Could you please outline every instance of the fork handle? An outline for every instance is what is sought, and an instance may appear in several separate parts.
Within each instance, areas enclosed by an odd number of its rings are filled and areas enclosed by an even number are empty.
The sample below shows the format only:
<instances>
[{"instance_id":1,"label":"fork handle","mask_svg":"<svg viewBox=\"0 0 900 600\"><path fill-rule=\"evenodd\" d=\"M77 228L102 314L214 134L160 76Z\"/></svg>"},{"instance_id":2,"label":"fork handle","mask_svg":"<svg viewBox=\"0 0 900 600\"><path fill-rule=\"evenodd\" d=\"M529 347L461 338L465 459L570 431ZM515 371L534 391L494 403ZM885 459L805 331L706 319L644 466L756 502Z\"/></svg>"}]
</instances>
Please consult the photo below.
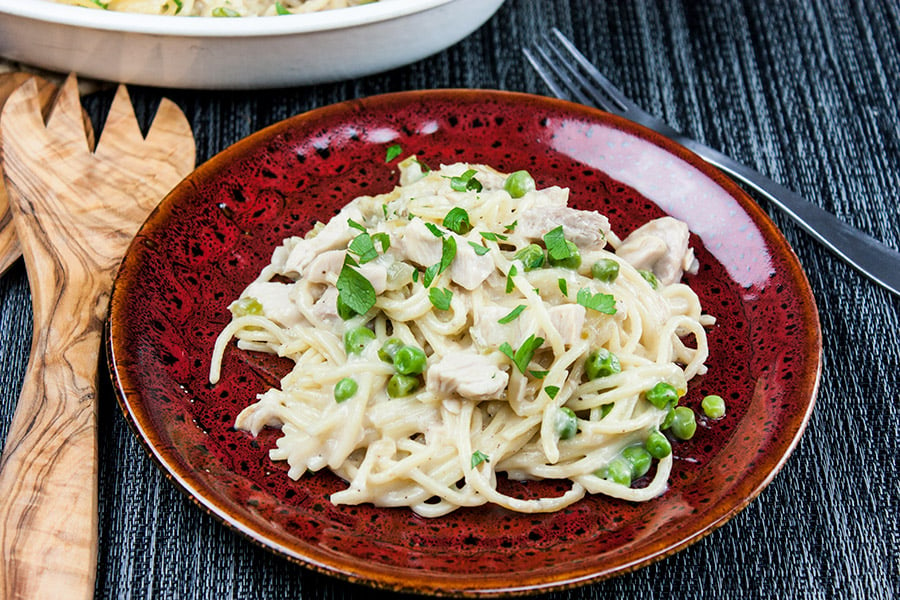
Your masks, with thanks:
<instances>
[{"instance_id":1,"label":"fork handle","mask_svg":"<svg viewBox=\"0 0 900 600\"><path fill-rule=\"evenodd\" d=\"M63 287L51 283L52 275L32 269L29 263L29 275L35 295L35 327L30 357L17 407L0 461L0 550L3 567L0 571L0 595L7 599L71 598L88 600L94 596L98 540L96 402L99 352L102 329L102 306L83 307L84 299L99 297L85 292L85 287L68 284ZM44 302L48 286L52 301Z\"/></svg>"},{"instance_id":2,"label":"fork handle","mask_svg":"<svg viewBox=\"0 0 900 600\"><path fill-rule=\"evenodd\" d=\"M869 278L893 293L900 296L900 253L872 237L840 220L832 214L758 172L713 149L673 131L673 137L677 142L691 150L705 160L751 188L779 208L789 217L828 249Z\"/></svg>"}]
</instances>

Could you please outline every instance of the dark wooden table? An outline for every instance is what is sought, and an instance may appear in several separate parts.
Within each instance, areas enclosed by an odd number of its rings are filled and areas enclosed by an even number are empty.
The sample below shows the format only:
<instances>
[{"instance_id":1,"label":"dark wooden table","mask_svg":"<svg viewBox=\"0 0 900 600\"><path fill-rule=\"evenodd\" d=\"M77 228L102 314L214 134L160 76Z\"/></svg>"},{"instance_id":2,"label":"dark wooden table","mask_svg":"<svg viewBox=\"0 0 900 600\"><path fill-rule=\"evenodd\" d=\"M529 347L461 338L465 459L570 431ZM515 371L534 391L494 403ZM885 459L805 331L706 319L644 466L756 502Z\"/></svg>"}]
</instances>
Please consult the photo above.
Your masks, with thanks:
<instances>
[{"instance_id":1,"label":"dark wooden table","mask_svg":"<svg viewBox=\"0 0 900 600\"><path fill-rule=\"evenodd\" d=\"M195 128L200 162L260 128L300 112L341 100L406 89L469 87L550 93L523 60L520 49L538 32L556 25L639 104L712 146L757 169L897 249L900 244L900 6L894 0L828 1L687 1L509 0L489 23L467 39L444 52L407 67L353 81L290 89L244 92L202 92L134 87L130 89L140 117L147 119L161 95L178 102ZM729 523L680 553L628 575L547 597L556 598L841 598L884 599L900 597L900 429L900 301L837 260L791 222L764 204L795 250L808 274L820 311L824 340L824 370L817 405L800 445L768 488ZM164 479L125 424L105 377L100 402L100 558L96 594L98 598L162 598L216 600L227 598L301 598L306 600L388 596L309 571L260 549L201 512ZM24 265L20 260L0 281L0 441L6 435L28 357L32 308ZM95 119L106 112L112 93L102 92L87 97L86 106Z\"/></svg>"}]
</instances>

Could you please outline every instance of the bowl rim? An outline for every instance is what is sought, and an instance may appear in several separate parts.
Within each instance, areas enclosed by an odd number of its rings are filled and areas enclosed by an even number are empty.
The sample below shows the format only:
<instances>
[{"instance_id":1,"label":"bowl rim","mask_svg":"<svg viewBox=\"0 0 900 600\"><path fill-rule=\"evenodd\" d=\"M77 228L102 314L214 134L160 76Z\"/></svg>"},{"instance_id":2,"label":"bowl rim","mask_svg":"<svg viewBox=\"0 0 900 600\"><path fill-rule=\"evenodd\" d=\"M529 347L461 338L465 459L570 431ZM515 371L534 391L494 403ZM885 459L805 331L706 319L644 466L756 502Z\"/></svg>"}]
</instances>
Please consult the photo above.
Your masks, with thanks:
<instances>
[{"instance_id":1,"label":"bowl rim","mask_svg":"<svg viewBox=\"0 0 900 600\"><path fill-rule=\"evenodd\" d=\"M259 17L227 18L201 17L177 17L90 9L43 0L0 0L0 21L6 16L11 16L68 27L169 37L257 37L315 33L361 26L404 17L448 4L457 0L384 0L354 7L301 14L282 15L277 18Z\"/></svg>"}]
</instances>

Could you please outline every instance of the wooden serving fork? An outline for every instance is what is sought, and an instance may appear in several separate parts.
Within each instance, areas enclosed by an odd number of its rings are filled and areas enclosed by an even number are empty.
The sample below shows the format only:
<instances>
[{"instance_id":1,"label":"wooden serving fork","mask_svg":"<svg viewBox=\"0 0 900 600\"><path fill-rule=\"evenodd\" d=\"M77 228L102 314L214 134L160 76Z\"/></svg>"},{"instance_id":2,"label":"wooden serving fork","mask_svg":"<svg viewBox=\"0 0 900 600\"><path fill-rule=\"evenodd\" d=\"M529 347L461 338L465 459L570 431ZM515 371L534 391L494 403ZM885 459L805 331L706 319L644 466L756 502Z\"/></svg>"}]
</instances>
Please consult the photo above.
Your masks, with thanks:
<instances>
[{"instance_id":1,"label":"wooden serving fork","mask_svg":"<svg viewBox=\"0 0 900 600\"><path fill-rule=\"evenodd\" d=\"M0 177L0 274L1 276L22 253L16 236L5 188ZM53 97L57 90L56 85L42 78L23 72L0 73L0 109L9 96L23 83L28 79L33 77L37 82L42 109L48 111ZM92 148L93 146L93 132L89 118L85 115L85 126L87 137Z\"/></svg>"},{"instance_id":2,"label":"wooden serving fork","mask_svg":"<svg viewBox=\"0 0 900 600\"><path fill-rule=\"evenodd\" d=\"M0 461L0 595L4 598L93 598L98 540L96 401L102 329L114 275L134 234L160 199L194 168L195 146L188 120L174 103L163 99L146 139L142 136L124 85L118 88L96 150L92 152L85 132L75 76L70 76L61 88L45 127L41 112L37 85L30 79L9 97L0 116L0 145L9 201L26 265L33 299L34 327L30 357L21 394Z\"/></svg>"}]
</instances>

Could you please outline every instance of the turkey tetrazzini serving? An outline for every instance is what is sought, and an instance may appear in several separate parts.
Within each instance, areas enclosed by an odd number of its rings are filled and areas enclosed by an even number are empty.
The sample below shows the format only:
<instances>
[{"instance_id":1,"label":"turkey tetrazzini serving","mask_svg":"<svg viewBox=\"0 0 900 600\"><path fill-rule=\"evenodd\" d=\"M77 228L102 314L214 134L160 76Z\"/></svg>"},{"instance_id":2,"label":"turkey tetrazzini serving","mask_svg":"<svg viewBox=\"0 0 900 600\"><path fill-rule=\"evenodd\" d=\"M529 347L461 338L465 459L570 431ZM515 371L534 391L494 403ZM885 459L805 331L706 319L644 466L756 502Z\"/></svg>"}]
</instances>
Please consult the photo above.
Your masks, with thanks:
<instances>
[{"instance_id":1,"label":"turkey tetrazzini serving","mask_svg":"<svg viewBox=\"0 0 900 600\"><path fill-rule=\"evenodd\" d=\"M400 162L400 185L388 194L359 197L304 237L291 237L274 251L271 262L230 306L233 318L217 339L209 380L218 381L223 353L233 337L241 350L275 353L295 362L278 389L269 389L237 416L236 427L256 435L264 427L282 428L270 458L287 462L291 479L327 467L347 482L347 487L331 496L332 503L407 506L422 516L436 517L462 507L493 503L518 512L558 511L590 492L640 502L664 493L672 465L671 438L691 438L696 427L693 411L678 404L691 378L703 371L708 352L705 329L715 320L702 312L697 295L679 280L697 267L685 224L669 217L652 220L620 240L601 213L568 208L568 190L557 187L536 190L533 177L523 170L507 175L482 165L454 164L431 171L413 157ZM564 494L542 498L514 497L497 489L499 472L514 480L547 479L570 481Z\"/></svg>"}]
</instances>

